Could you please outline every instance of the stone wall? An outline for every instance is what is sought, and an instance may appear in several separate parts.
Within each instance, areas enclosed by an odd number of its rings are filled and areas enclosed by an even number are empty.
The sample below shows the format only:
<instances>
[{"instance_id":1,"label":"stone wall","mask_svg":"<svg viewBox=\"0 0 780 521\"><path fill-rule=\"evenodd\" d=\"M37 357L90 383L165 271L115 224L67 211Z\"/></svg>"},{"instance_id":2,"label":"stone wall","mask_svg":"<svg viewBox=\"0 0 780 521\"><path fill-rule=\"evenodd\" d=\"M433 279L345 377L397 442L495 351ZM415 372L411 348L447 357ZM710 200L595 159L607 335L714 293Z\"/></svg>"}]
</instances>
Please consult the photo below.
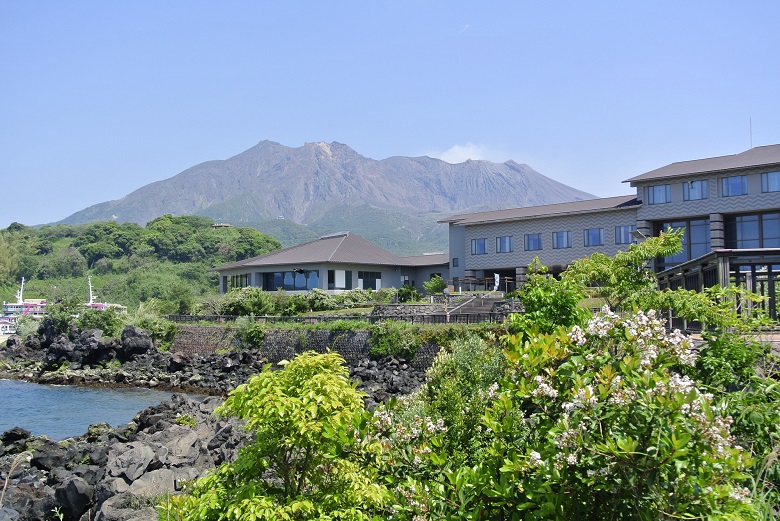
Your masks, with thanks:
<instances>
[{"instance_id":1,"label":"stone wall","mask_svg":"<svg viewBox=\"0 0 780 521\"><path fill-rule=\"evenodd\" d=\"M375 305L371 315L373 317L378 317L390 319L395 318L404 318L412 316L422 316L446 312L444 304L433 303L435 304L418 304L412 305L406 304L390 305Z\"/></svg>"},{"instance_id":2,"label":"stone wall","mask_svg":"<svg viewBox=\"0 0 780 521\"><path fill-rule=\"evenodd\" d=\"M347 331L276 329L268 329L262 342L256 349L270 363L275 364L283 360L290 360L297 354L307 351L326 352L330 350L339 353L350 366L368 357L371 348L369 331L365 330L353 332ZM179 325L179 329L171 348L171 353L189 356L205 356L241 346L235 335L236 329L215 326ZM430 366L440 347L433 345L420 346L414 359L408 362L415 369L424 371Z\"/></svg>"}]
</instances>

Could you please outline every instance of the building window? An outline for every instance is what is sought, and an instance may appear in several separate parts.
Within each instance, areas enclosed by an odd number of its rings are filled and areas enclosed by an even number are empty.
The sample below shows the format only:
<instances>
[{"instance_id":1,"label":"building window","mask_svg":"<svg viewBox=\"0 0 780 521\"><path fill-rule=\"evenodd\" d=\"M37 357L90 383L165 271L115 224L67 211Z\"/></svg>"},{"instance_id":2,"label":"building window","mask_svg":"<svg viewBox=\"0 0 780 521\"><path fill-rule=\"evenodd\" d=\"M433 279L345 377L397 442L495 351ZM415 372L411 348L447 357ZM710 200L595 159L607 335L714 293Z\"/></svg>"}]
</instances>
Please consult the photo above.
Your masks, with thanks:
<instances>
[{"instance_id":1,"label":"building window","mask_svg":"<svg viewBox=\"0 0 780 521\"><path fill-rule=\"evenodd\" d=\"M452 267L458 267L459 265L459 259L457 258L453 258L452 261Z\"/></svg>"},{"instance_id":2,"label":"building window","mask_svg":"<svg viewBox=\"0 0 780 521\"><path fill-rule=\"evenodd\" d=\"M722 182L722 196L727 197L745 195L748 193L747 188L747 176L743 175L739 176L733 176L720 179Z\"/></svg>"},{"instance_id":3,"label":"building window","mask_svg":"<svg viewBox=\"0 0 780 521\"><path fill-rule=\"evenodd\" d=\"M671 194L670 185L661 185L651 186L647 188L648 192L648 205L662 204L671 202Z\"/></svg>"},{"instance_id":4,"label":"building window","mask_svg":"<svg viewBox=\"0 0 780 521\"><path fill-rule=\"evenodd\" d=\"M542 241L542 237L540 233L536 233L534 234L525 234L524 239L524 249L527 251L543 250Z\"/></svg>"},{"instance_id":5,"label":"building window","mask_svg":"<svg viewBox=\"0 0 780 521\"><path fill-rule=\"evenodd\" d=\"M229 281L229 289L236 288L241 288L250 286L250 274L241 274L239 275L231 275Z\"/></svg>"},{"instance_id":6,"label":"building window","mask_svg":"<svg viewBox=\"0 0 780 521\"><path fill-rule=\"evenodd\" d=\"M725 220L725 244L727 248L741 249L754 248L773 248L780 247L780 213L775 213L765 214L746 215L730 217Z\"/></svg>"},{"instance_id":7,"label":"building window","mask_svg":"<svg viewBox=\"0 0 780 521\"><path fill-rule=\"evenodd\" d=\"M279 289L294 291L304 291L319 288L319 271L313 270L296 269L291 271L266 273L263 274L263 290L268 291L275 291Z\"/></svg>"},{"instance_id":8,"label":"building window","mask_svg":"<svg viewBox=\"0 0 780 521\"><path fill-rule=\"evenodd\" d=\"M633 238L631 232L636 230L636 225L629 225L627 226L619 226L615 227L615 244L629 244L633 243Z\"/></svg>"},{"instance_id":9,"label":"building window","mask_svg":"<svg viewBox=\"0 0 780 521\"><path fill-rule=\"evenodd\" d=\"M352 271L338 270L328 270L328 290L352 290Z\"/></svg>"},{"instance_id":10,"label":"building window","mask_svg":"<svg viewBox=\"0 0 780 521\"><path fill-rule=\"evenodd\" d=\"M593 228L589 229L584 229L584 246L599 246L604 244L603 239L603 228Z\"/></svg>"},{"instance_id":11,"label":"building window","mask_svg":"<svg viewBox=\"0 0 780 521\"><path fill-rule=\"evenodd\" d=\"M505 253L513 251L513 245L512 236L502 236L496 238L496 253Z\"/></svg>"},{"instance_id":12,"label":"building window","mask_svg":"<svg viewBox=\"0 0 780 521\"><path fill-rule=\"evenodd\" d=\"M559 232L553 232L552 237L553 245L553 249L572 248L571 231L561 231Z\"/></svg>"},{"instance_id":13,"label":"building window","mask_svg":"<svg viewBox=\"0 0 780 521\"><path fill-rule=\"evenodd\" d=\"M471 244L471 255L478 255L487 254L487 238L482 238L480 239L472 239Z\"/></svg>"},{"instance_id":14,"label":"building window","mask_svg":"<svg viewBox=\"0 0 780 521\"><path fill-rule=\"evenodd\" d=\"M682 250L680 253L661 259L658 264L658 268L662 270L698 257L706 254L711 250L710 241L710 223L708 219L701 219L697 220L666 222L660 224L657 231L665 231L670 228L674 230L682 229L684 232L682 243Z\"/></svg>"},{"instance_id":15,"label":"building window","mask_svg":"<svg viewBox=\"0 0 780 521\"><path fill-rule=\"evenodd\" d=\"M408 275L402 275L401 278L401 285L404 286L413 286L413 282L410 280L410 276Z\"/></svg>"},{"instance_id":16,"label":"building window","mask_svg":"<svg viewBox=\"0 0 780 521\"><path fill-rule=\"evenodd\" d=\"M775 172L770 172L761 174L762 192L775 192L780 191L780 170Z\"/></svg>"},{"instance_id":17,"label":"building window","mask_svg":"<svg viewBox=\"0 0 780 521\"><path fill-rule=\"evenodd\" d=\"M377 290L381 289L381 272L358 271L358 288L366 290L367 289Z\"/></svg>"},{"instance_id":18,"label":"building window","mask_svg":"<svg viewBox=\"0 0 780 521\"><path fill-rule=\"evenodd\" d=\"M708 184L707 180L700 180L698 181L692 181L683 183L683 198L685 201L706 199L708 198Z\"/></svg>"}]
</instances>

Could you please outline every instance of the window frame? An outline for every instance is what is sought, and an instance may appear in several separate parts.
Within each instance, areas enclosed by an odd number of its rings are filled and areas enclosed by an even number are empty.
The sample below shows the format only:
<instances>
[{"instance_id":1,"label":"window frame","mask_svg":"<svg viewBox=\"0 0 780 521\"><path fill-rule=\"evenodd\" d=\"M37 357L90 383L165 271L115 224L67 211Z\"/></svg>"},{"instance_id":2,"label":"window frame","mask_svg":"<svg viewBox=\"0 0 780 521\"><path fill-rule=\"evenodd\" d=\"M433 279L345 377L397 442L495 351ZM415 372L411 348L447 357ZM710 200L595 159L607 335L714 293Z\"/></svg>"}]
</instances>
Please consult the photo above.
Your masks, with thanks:
<instances>
[{"instance_id":1,"label":"window frame","mask_svg":"<svg viewBox=\"0 0 780 521\"><path fill-rule=\"evenodd\" d=\"M745 175L738 175L734 176L721 177L721 193L722 197L734 197L748 195L747 176ZM732 188L736 187L730 183L734 180L739 180L740 188L740 193L732 193Z\"/></svg>"},{"instance_id":2,"label":"window frame","mask_svg":"<svg viewBox=\"0 0 780 521\"><path fill-rule=\"evenodd\" d=\"M572 240L572 231L558 231L556 232L552 232L553 249L564 249L573 247ZM559 245L558 237L565 237L565 245Z\"/></svg>"},{"instance_id":3,"label":"window frame","mask_svg":"<svg viewBox=\"0 0 780 521\"><path fill-rule=\"evenodd\" d=\"M652 185L647 187L647 199L648 205L667 204L671 202L671 184L662 184L660 185ZM661 191L663 192L663 196L662 200L656 200Z\"/></svg>"},{"instance_id":4,"label":"window frame","mask_svg":"<svg viewBox=\"0 0 780 521\"><path fill-rule=\"evenodd\" d=\"M780 171L774 171L770 172L766 172L761 174L762 193L767 193L776 192L780 191ZM770 184L770 174L772 177L772 181ZM774 189L770 188L772 186L776 187Z\"/></svg>"},{"instance_id":5,"label":"window frame","mask_svg":"<svg viewBox=\"0 0 780 521\"><path fill-rule=\"evenodd\" d=\"M708 180L705 179L701 180L697 180L685 182L683 184L683 200L688 201L701 200L708 199L709 191ZM691 191L694 184L700 185L699 193L700 197L692 197Z\"/></svg>"},{"instance_id":6,"label":"window frame","mask_svg":"<svg viewBox=\"0 0 780 521\"><path fill-rule=\"evenodd\" d=\"M471 241L471 255L484 255L488 253L487 242L487 238L472 238ZM478 244L482 244L482 251L480 252L477 246Z\"/></svg>"},{"instance_id":7,"label":"window frame","mask_svg":"<svg viewBox=\"0 0 780 521\"><path fill-rule=\"evenodd\" d=\"M543 239L541 233L532 233L530 234L524 234L524 251L539 251L543 250ZM538 240L538 248L529 248L529 239L533 237Z\"/></svg>"},{"instance_id":8,"label":"window frame","mask_svg":"<svg viewBox=\"0 0 780 521\"><path fill-rule=\"evenodd\" d=\"M584 246L587 247L604 246L604 230L602 226L598 228L588 228L583 230L584 240ZM592 239L591 232L597 232L597 243L591 243L589 239Z\"/></svg>"},{"instance_id":9,"label":"window frame","mask_svg":"<svg viewBox=\"0 0 780 521\"><path fill-rule=\"evenodd\" d=\"M636 225L625 225L621 226L615 226L615 245L624 244L631 244L634 242L634 238L631 236L631 232L636 230ZM623 237L627 238L626 242L622 241ZM626 232L624 235L624 231Z\"/></svg>"},{"instance_id":10,"label":"window frame","mask_svg":"<svg viewBox=\"0 0 780 521\"><path fill-rule=\"evenodd\" d=\"M496 253L509 253L513 252L513 236L497 236L496 239Z\"/></svg>"}]
</instances>

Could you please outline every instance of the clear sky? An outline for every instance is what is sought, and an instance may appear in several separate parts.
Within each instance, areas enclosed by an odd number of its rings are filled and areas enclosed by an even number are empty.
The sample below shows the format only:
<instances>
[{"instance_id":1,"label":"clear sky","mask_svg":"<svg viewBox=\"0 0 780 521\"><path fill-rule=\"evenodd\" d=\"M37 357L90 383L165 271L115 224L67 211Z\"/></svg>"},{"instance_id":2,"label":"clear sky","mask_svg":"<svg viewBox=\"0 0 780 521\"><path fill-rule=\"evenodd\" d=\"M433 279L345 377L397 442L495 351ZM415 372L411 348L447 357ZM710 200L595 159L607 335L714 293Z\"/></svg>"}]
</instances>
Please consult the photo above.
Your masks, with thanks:
<instances>
[{"instance_id":1,"label":"clear sky","mask_svg":"<svg viewBox=\"0 0 780 521\"><path fill-rule=\"evenodd\" d=\"M229 158L266 139L294 148L313 141L340 141L369 158L428 155L455 162L470 158L527 163L542 174L602 197L632 193L623 180L671 162L747 151L753 146L780 143L780 3L776 1L490 1L350 1L316 2L286 1L26 1L0 0L0 228L15 221L30 225L56 221L90 205L119 198L148 183L170 177L202 161Z\"/></svg>"}]
</instances>

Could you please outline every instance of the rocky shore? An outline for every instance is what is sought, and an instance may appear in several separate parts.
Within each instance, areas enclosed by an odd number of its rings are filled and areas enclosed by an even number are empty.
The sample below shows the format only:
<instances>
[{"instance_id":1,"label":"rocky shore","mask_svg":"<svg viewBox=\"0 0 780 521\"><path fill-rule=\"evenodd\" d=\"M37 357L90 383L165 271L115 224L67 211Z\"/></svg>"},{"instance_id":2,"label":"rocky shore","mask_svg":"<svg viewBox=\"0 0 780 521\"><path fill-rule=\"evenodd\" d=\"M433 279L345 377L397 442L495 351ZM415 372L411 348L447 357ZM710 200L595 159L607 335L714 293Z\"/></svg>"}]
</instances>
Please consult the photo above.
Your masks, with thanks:
<instances>
[{"instance_id":1,"label":"rocky shore","mask_svg":"<svg viewBox=\"0 0 780 521\"><path fill-rule=\"evenodd\" d=\"M225 461L231 460L249 436L235 419L217 419L212 413L224 395L267 365L267 358L258 350L236 350L205 356L188 356L158 351L146 331L128 325L119 338L105 338L99 330L84 331L72 330L66 335L56 335L46 322L37 334L25 338L11 337L0 350L0 378L22 379L30 382L113 387L144 387L213 396L201 402L176 393L169 402L140 411L129 425L113 427L106 424L93 425L83 436L59 442L16 428L0 434L0 487L7 485L0 500L0 521L18 521L56 519L90 521L120 521L156 519L155 504L166 495L178 492L185 484ZM367 356L350 364L350 374L362 392L366 393L365 402L368 408L394 397L412 392L424 382L424 372L401 360L390 357L376 361Z\"/></svg>"}]
</instances>

